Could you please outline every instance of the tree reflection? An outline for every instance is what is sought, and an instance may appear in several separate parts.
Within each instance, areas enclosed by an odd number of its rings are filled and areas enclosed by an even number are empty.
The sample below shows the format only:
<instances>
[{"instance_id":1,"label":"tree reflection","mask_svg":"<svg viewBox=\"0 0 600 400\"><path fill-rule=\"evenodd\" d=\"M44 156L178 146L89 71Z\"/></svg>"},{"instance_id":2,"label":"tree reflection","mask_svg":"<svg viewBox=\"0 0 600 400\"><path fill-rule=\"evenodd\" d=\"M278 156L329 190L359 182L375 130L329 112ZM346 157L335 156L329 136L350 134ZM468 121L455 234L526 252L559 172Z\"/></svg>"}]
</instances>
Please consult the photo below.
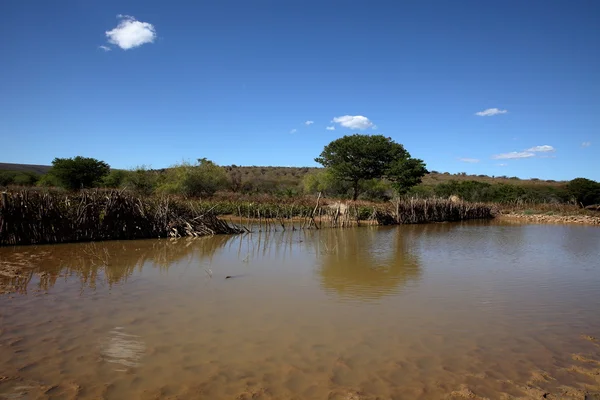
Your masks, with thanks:
<instances>
[{"instance_id":1,"label":"tree reflection","mask_svg":"<svg viewBox=\"0 0 600 400\"><path fill-rule=\"evenodd\" d=\"M414 231L401 228L361 228L359 229L338 229L324 230L307 241L313 245L317 254L322 287L329 293L335 293L340 296L368 300L378 299L399 292L408 282L420 280L421 270L418 257L411 251L411 244Z\"/></svg>"},{"instance_id":2,"label":"tree reflection","mask_svg":"<svg viewBox=\"0 0 600 400\"><path fill-rule=\"evenodd\" d=\"M0 249L0 267L4 272L0 277L0 292L17 292L25 295L28 289L35 289L39 291L46 291L51 288L61 279L66 281L75 277L80 280L82 291L88 288L95 290L98 285L106 285L110 287L127 281L132 274L147 266L166 270L175 263L187 260L197 264L203 260L212 258L219 249L223 248L232 237L228 235L218 235L210 237L173 239L175 240L111 241L107 242L7 248Z\"/></svg>"}]
</instances>

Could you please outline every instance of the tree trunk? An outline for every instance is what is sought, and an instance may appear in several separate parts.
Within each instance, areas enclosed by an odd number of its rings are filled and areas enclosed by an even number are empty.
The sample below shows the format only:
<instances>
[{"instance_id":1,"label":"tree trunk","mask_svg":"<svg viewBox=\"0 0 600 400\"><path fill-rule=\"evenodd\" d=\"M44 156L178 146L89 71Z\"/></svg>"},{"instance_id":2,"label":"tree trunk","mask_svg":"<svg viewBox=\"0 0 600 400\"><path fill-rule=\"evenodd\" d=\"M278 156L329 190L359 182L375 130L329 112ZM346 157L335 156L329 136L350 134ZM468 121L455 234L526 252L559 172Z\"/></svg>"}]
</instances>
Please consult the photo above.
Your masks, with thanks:
<instances>
[{"instance_id":1,"label":"tree trunk","mask_svg":"<svg viewBox=\"0 0 600 400\"><path fill-rule=\"evenodd\" d=\"M353 184L353 201L356 201L359 193L359 183L360 182L356 181Z\"/></svg>"}]
</instances>

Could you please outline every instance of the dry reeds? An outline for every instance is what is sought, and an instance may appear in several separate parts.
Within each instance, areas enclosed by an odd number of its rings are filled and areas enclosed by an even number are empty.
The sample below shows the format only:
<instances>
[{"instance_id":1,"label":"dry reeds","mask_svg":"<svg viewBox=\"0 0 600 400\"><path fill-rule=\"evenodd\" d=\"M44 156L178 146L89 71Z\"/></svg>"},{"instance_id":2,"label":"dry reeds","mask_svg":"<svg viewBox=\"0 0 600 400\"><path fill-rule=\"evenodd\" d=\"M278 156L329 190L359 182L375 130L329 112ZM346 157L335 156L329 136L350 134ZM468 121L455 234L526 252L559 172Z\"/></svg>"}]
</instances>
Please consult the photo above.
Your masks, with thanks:
<instances>
[{"instance_id":1,"label":"dry reeds","mask_svg":"<svg viewBox=\"0 0 600 400\"><path fill-rule=\"evenodd\" d=\"M433 222L448 222L475 219L489 219L494 218L496 212L491 206L481 203L472 203L461 201L457 201L442 199L420 199L412 198L403 200L396 200L392 202L392 210L388 209L383 212L377 210L376 217L380 224L415 224Z\"/></svg>"},{"instance_id":2,"label":"dry reeds","mask_svg":"<svg viewBox=\"0 0 600 400\"><path fill-rule=\"evenodd\" d=\"M241 226L248 225L247 231L254 230L263 231L274 230L324 228L341 228L360 225L364 223L375 225L416 224L422 223L459 221L473 219L487 219L494 218L496 211L493 206L480 203L472 203L439 199L399 199L387 204L368 204L356 202L340 202L320 204L317 198L317 204L313 206L286 204L246 204L243 212L240 206L237 216L231 214L230 218Z\"/></svg>"},{"instance_id":3,"label":"dry reeds","mask_svg":"<svg viewBox=\"0 0 600 400\"><path fill-rule=\"evenodd\" d=\"M93 191L67 195L59 193L22 190L3 194L0 206L0 245L38 244L105 240L192 236L238 233L242 230L217 218L215 214L198 210L191 203L167 198L143 198L119 191Z\"/></svg>"}]
</instances>

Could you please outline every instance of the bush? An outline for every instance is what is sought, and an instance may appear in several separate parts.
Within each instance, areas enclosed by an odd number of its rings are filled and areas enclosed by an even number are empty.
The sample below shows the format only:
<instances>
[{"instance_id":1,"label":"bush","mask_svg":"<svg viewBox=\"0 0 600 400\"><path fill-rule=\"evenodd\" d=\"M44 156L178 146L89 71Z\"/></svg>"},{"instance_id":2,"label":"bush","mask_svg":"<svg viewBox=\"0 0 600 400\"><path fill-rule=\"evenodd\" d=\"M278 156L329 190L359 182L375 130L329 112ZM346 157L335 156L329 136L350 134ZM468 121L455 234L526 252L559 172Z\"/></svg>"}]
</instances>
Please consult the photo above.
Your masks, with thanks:
<instances>
[{"instance_id":1,"label":"bush","mask_svg":"<svg viewBox=\"0 0 600 400\"><path fill-rule=\"evenodd\" d=\"M0 186L16 185L21 186L31 186L35 185L40 178L39 175L32 172L5 171L0 171Z\"/></svg>"},{"instance_id":2,"label":"bush","mask_svg":"<svg viewBox=\"0 0 600 400\"><path fill-rule=\"evenodd\" d=\"M124 170L120 170L112 169L108 175L104 177L103 182L103 186L107 188L119 188L123 186L127 178L128 172Z\"/></svg>"},{"instance_id":3,"label":"bush","mask_svg":"<svg viewBox=\"0 0 600 400\"><path fill-rule=\"evenodd\" d=\"M455 194L464 200L474 202L486 202L509 203L516 202L547 203L555 203L564 202L568 200L567 194L564 188L552 186L536 185L525 186L502 183L494 184L476 181L449 181L449 182L436 185L428 189L416 189L418 193L424 195L431 191L437 196L445 198Z\"/></svg>"},{"instance_id":4,"label":"bush","mask_svg":"<svg viewBox=\"0 0 600 400\"><path fill-rule=\"evenodd\" d=\"M366 181L361 184L361 190L362 194L358 198L370 201L389 201L393 196L393 190L389 182L378 179L375 179Z\"/></svg>"},{"instance_id":5,"label":"bush","mask_svg":"<svg viewBox=\"0 0 600 400\"><path fill-rule=\"evenodd\" d=\"M37 186L42 187L59 187L60 183L58 179L53 175L49 174L44 174L37 182Z\"/></svg>"},{"instance_id":6,"label":"bush","mask_svg":"<svg viewBox=\"0 0 600 400\"><path fill-rule=\"evenodd\" d=\"M48 174L56 177L60 186L67 189L73 190L87 188L97 187L101 184L102 180L110 171L109 165L103 161L92 158L78 156L73 158L55 158L52 162L53 167Z\"/></svg>"},{"instance_id":7,"label":"bush","mask_svg":"<svg viewBox=\"0 0 600 400\"><path fill-rule=\"evenodd\" d=\"M218 190L225 189L228 185L228 177L225 170L211 161L204 158L198 160L198 164L194 165L184 162L172 167L167 171L162 183L157 190L166 193L175 194L179 194L190 197L196 197L211 196Z\"/></svg>"},{"instance_id":8,"label":"bush","mask_svg":"<svg viewBox=\"0 0 600 400\"><path fill-rule=\"evenodd\" d=\"M600 183L586 178L577 178L570 181L567 185L567 193L574 198L579 205L586 206L596 204L600 204Z\"/></svg>"},{"instance_id":9,"label":"bush","mask_svg":"<svg viewBox=\"0 0 600 400\"><path fill-rule=\"evenodd\" d=\"M124 180L124 186L139 194L146 195L152 194L156 189L159 177L158 172L147 169L146 167L142 165L127 173Z\"/></svg>"},{"instance_id":10,"label":"bush","mask_svg":"<svg viewBox=\"0 0 600 400\"><path fill-rule=\"evenodd\" d=\"M349 197L352 189L352 183L338 179L336 179L330 171L326 169L322 169L305 175L302 182L305 194L315 194L319 192L328 197L338 197L345 198Z\"/></svg>"}]
</instances>

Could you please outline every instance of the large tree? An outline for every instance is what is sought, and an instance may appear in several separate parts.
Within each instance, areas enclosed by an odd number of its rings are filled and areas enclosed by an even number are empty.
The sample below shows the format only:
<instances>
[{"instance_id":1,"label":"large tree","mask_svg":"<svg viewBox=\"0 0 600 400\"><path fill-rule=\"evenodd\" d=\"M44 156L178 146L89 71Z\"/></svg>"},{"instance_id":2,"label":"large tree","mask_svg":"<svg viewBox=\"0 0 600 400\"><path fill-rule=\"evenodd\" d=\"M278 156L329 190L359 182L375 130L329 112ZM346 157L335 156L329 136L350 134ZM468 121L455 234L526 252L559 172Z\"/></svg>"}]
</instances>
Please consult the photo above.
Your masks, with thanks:
<instances>
[{"instance_id":1,"label":"large tree","mask_svg":"<svg viewBox=\"0 0 600 400\"><path fill-rule=\"evenodd\" d=\"M361 189L361 183L366 180L386 178L394 183L395 187L399 194L404 194L411 187L419 183L427 171L422 160L412 158L402 145L395 142L390 138L382 135L367 135L355 134L342 137L326 145L322 153L314 160L329 169L335 178L350 182L353 190L353 200L357 199Z\"/></svg>"},{"instance_id":2,"label":"large tree","mask_svg":"<svg viewBox=\"0 0 600 400\"><path fill-rule=\"evenodd\" d=\"M55 158L52 163L53 167L49 172L52 176L56 177L62 187L73 190L75 189L95 187L99 185L104 177L110 173L110 166L106 163L93 158L89 158L78 156L73 158Z\"/></svg>"}]
</instances>

